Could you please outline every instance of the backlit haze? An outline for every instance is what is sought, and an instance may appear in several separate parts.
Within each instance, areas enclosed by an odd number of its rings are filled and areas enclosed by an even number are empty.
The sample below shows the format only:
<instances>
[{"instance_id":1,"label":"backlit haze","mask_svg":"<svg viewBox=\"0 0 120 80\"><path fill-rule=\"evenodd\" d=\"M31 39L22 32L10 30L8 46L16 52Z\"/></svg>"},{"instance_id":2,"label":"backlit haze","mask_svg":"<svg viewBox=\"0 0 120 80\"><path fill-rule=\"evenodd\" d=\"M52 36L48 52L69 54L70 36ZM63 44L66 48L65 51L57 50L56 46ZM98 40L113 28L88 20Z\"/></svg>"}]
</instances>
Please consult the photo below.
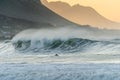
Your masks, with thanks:
<instances>
[{"instance_id":1,"label":"backlit haze","mask_svg":"<svg viewBox=\"0 0 120 80\"><path fill-rule=\"evenodd\" d=\"M48 0L48 2L55 1L61 1L69 3L71 6L77 4L79 4L85 6L89 6L93 8L103 16L113 21L120 22L120 0Z\"/></svg>"}]
</instances>

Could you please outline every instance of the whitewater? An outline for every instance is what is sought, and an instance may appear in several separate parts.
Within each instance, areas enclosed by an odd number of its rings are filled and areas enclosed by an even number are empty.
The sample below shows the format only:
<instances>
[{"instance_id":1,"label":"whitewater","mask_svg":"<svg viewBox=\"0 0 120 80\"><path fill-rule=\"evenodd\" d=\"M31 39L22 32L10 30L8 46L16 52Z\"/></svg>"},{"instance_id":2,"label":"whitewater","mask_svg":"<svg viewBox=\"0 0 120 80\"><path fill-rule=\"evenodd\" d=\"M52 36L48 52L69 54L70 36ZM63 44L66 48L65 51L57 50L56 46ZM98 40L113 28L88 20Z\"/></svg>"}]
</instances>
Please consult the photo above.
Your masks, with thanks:
<instances>
[{"instance_id":1,"label":"whitewater","mask_svg":"<svg viewBox=\"0 0 120 80\"><path fill-rule=\"evenodd\" d=\"M0 80L119 80L120 78L120 31L112 30L100 30L96 28L92 28L86 27L87 28L81 27L79 28L65 28L45 29L31 29L25 30L19 33L12 38L14 39L8 40L0 41L0 67L1 65L0 72ZM57 54L58 56L55 55Z\"/></svg>"}]
</instances>

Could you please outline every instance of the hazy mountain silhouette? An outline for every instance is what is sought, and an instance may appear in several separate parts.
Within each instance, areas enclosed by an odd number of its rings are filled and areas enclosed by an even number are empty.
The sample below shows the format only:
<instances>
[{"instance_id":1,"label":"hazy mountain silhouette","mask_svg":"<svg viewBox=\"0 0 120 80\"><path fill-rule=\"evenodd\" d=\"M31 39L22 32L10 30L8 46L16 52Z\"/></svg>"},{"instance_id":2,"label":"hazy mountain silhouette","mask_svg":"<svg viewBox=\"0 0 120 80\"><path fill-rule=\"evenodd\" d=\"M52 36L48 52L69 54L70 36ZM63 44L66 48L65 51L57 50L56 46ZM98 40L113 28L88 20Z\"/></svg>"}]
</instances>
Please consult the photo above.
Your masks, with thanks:
<instances>
[{"instance_id":1,"label":"hazy mountain silhouette","mask_svg":"<svg viewBox=\"0 0 120 80\"><path fill-rule=\"evenodd\" d=\"M0 38L10 38L22 30L30 28L38 28L42 27L51 26L53 27L54 26L56 27L63 26L63 27L67 25L67 26L72 25L77 25L67 20L56 14L41 4L40 0L0 0Z\"/></svg>"},{"instance_id":2,"label":"hazy mountain silhouette","mask_svg":"<svg viewBox=\"0 0 120 80\"><path fill-rule=\"evenodd\" d=\"M107 28L112 29L110 28L116 29L114 28L119 29L120 29L120 23L119 23L112 21L109 20L104 17L94 10L93 8L89 7L85 7L78 4L73 6L71 6L68 4L64 2L57 1L55 2L47 2L47 0L42 0L42 1L46 7L47 7L63 17L67 19L76 23L86 25L86 24L98 27Z\"/></svg>"}]
</instances>

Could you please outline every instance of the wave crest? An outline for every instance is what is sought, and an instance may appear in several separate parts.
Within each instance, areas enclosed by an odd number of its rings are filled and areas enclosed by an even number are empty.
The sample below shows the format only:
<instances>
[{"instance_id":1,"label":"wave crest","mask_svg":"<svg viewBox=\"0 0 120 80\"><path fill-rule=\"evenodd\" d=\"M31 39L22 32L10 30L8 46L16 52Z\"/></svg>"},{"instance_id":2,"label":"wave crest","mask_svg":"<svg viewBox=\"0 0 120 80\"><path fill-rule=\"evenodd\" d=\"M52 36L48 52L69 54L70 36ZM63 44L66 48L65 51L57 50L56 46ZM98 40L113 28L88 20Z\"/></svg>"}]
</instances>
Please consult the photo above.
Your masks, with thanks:
<instances>
[{"instance_id":1,"label":"wave crest","mask_svg":"<svg viewBox=\"0 0 120 80\"><path fill-rule=\"evenodd\" d=\"M71 53L75 52L84 53L88 52L91 53L89 52L94 53L92 52L96 53L95 52L99 53L103 52L104 53L113 53L111 52L116 53L117 51L117 54L120 50L119 51L120 45L120 43L113 42L107 41L99 41L86 39L78 38L70 38L68 39L64 39L66 40L60 39L56 39L50 40L46 39L40 40L20 40L16 42L13 43L14 46L16 50L23 52L52 52L67 53Z\"/></svg>"},{"instance_id":2,"label":"wave crest","mask_svg":"<svg viewBox=\"0 0 120 80\"><path fill-rule=\"evenodd\" d=\"M16 50L23 52L44 52L50 52L71 53L77 52L82 53L119 53L120 51L120 37L119 35L120 33L118 32L111 33L111 31L107 31L101 30L102 31L97 30L97 31L93 29L94 30L84 30L83 28L79 29L81 28L59 28L57 29L40 29L36 30L36 29L27 30L23 31L15 36L12 40L14 46Z\"/></svg>"},{"instance_id":3,"label":"wave crest","mask_svg":"<svg viewBox=\"0 0 120 80\"><path fill-rule=\"evenodd\" d=\"M38 40L34 41L30 40L20 40L18 41L13 43L13 44L15 48L16 49L20 51L28 51L41 52L39 51L52 52L50 51L54 52L52 51L66 52L81 51L87 46L87 47L91 44L96 42L98 41L94 41L86 39L74 38L69 38L71 39L63 40L59 39L49 40L46 39L42 40Z\"/></svg>"}]
</instances>

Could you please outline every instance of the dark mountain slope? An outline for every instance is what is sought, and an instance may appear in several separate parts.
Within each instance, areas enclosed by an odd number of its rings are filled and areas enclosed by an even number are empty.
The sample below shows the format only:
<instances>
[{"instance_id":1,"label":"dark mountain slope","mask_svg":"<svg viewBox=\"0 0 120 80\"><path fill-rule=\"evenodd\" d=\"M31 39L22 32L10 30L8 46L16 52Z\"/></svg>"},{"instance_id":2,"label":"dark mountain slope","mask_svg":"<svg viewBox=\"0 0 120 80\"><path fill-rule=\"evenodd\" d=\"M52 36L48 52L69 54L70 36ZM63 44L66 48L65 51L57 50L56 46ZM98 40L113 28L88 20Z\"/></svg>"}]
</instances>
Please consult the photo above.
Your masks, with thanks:
<instances>
[{"instance_id":1,"label":"dark mountain slope","mask_svg":"<svg viewBox=\"0 0 120 80\"><path fill-rule=\"evenodd\" d=\"M58 27L62 27L72 25L77 25L59 16L41 4L40 0L0 0L0 38L10 38L22 30L32 28L38 28L51 26Z\"/></svg>"}]
</instances>

